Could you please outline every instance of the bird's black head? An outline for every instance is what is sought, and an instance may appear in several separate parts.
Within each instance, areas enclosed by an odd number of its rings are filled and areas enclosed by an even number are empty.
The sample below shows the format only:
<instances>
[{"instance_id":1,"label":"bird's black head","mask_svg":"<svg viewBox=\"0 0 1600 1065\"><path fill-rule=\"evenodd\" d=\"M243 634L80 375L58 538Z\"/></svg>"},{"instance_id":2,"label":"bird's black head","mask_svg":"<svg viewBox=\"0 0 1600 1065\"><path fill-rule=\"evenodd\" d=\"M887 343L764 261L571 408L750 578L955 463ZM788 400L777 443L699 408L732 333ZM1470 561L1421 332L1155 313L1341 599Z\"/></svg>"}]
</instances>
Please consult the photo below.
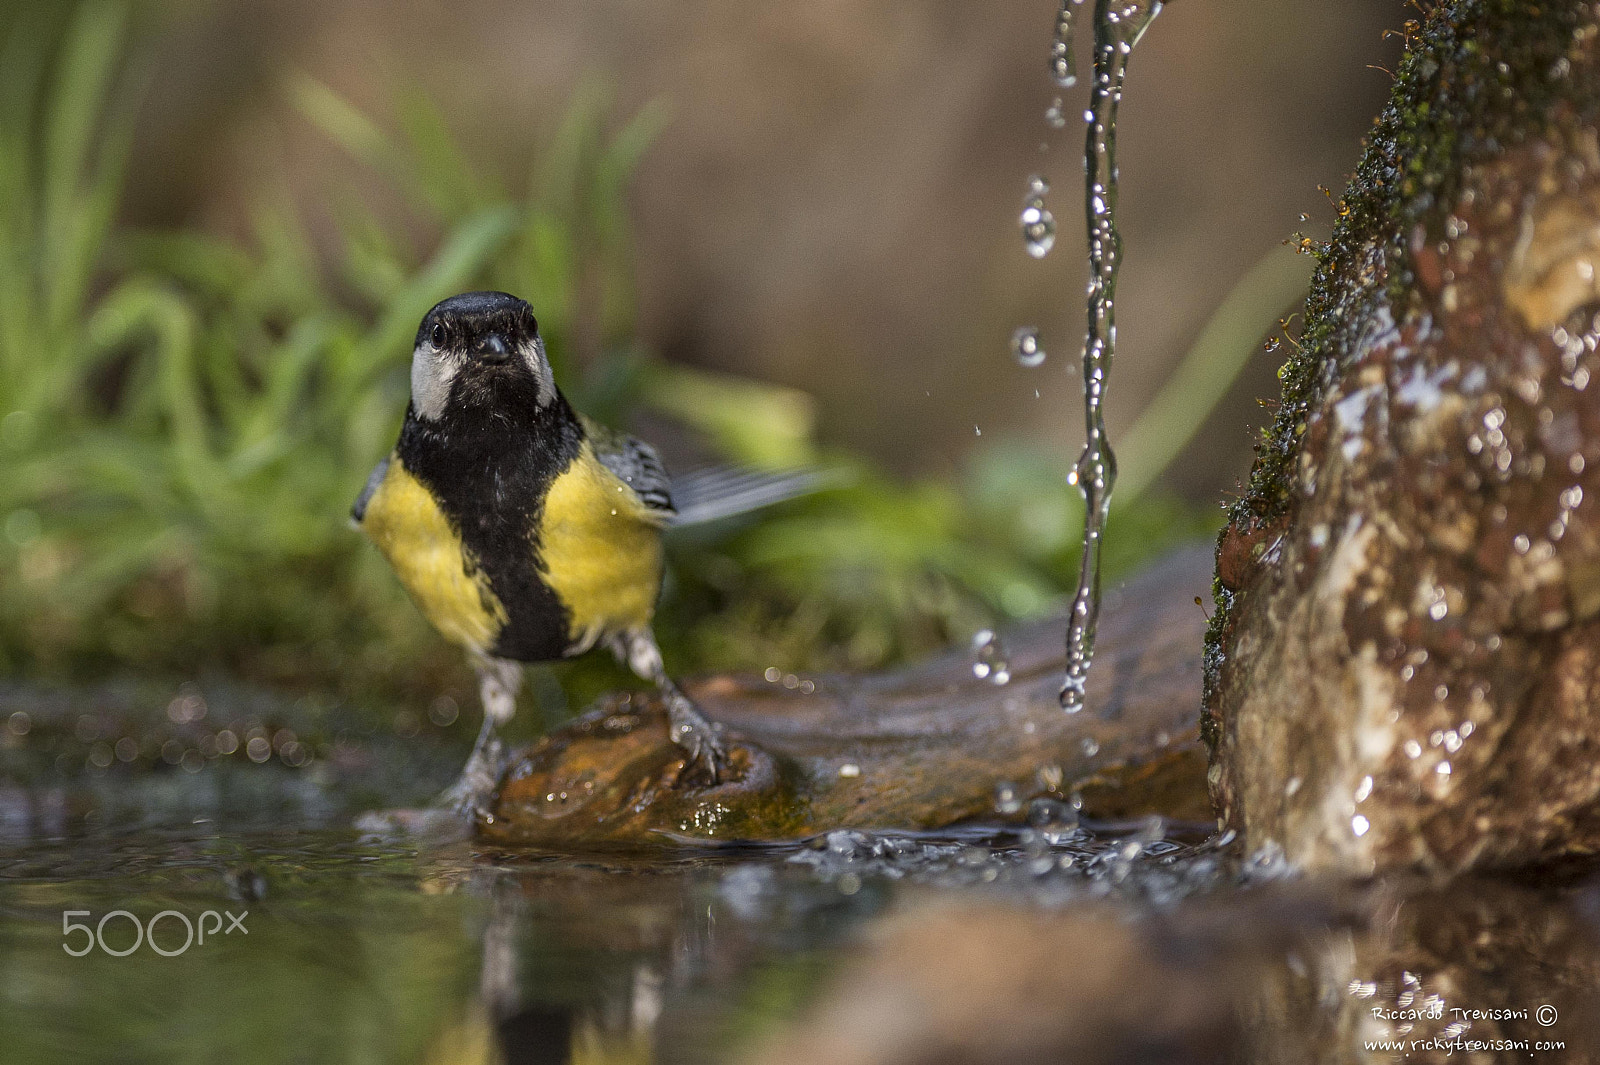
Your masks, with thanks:
<instances>
[{"instance_id":1,"label":"bird's black head","mask_svg":"<svg viewBox=\"0 0 1600 1065\"><path fill-rule=\"evenodd\" d=\"M502 292L472 292L451 297L435 305L422 320L415 342L411 375L412 405L419 418L436 422L448 407L506 406L525 399L545 408L556 396L556 386L531 307L521 299Z\"/></svg>"}]
</instances>

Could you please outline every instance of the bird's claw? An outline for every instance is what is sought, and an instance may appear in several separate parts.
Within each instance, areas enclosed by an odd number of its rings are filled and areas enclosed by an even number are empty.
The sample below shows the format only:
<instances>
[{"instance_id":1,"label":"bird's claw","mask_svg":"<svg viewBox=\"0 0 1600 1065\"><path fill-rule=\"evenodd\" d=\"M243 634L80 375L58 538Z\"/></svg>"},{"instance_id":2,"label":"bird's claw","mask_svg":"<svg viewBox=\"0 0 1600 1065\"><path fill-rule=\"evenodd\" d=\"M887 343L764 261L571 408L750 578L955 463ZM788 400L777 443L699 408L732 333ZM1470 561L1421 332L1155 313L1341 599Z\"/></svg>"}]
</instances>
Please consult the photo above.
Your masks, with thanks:
<instances>
[{"instance_id":1,"label":"bird's claw","mask_svg":"<svg viewBox=\"0 0 1600 1065\"><path fill-rule=\"evenodd\" d=\"M716 728L684 700L681 704L675 701L669 713L670 736L674 743L684 750L687 756L684 774L686 778L700 778L713 787L727 778L728 755L716 733Z\"/></svg>"},{"instance_id":2,"label":"bird's claw","mask_svg":"<svg viewBox=\"0 0 1600 1065\"><path fill-rule=\"evenodd\" d=\"M487 744L475 749L457 780L436 798L434 805L451 811L464 820L475 822L487 814L498 783L502 748L499 740L491 740Z\"/></svg>"}]
</instances>

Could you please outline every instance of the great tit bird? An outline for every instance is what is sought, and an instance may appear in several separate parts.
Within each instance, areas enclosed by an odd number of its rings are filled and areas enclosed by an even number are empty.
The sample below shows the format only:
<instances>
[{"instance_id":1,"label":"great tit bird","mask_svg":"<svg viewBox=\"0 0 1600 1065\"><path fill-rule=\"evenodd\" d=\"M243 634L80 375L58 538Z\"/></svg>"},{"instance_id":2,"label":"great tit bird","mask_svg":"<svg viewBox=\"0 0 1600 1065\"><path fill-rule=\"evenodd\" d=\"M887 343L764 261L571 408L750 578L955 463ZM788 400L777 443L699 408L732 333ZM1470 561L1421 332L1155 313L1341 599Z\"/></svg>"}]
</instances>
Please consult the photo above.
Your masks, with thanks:
<instances>
[{"instance_id":1,"label":"great tit bird","mask_svg":"<svg viewBox=\"0 0 1600 1065\"><path fill-rule=\"evenodd\" d=\"M716 729L670 679L653 634L652 619L663 576L662 533L667 526L727 516L804 492L811 478L806 472L769 475L714 471L673 484L652 446L576 414L558 388L530 305L503 292L473 292L440 301L421 321L411 359L411 399L396 448L376 466L353 508L353 520L385 556L419 608L442 636L466 649L479 678L484 724L462 777L443 799L464 812L474 811L495 785L500 752L494 729L513 715L523 664L568 658L603 644L634 672L657 685L667 705L671 738L686 751L690 773L715 784L726 771L726 754Z\"/></svg>"}]
</instances>

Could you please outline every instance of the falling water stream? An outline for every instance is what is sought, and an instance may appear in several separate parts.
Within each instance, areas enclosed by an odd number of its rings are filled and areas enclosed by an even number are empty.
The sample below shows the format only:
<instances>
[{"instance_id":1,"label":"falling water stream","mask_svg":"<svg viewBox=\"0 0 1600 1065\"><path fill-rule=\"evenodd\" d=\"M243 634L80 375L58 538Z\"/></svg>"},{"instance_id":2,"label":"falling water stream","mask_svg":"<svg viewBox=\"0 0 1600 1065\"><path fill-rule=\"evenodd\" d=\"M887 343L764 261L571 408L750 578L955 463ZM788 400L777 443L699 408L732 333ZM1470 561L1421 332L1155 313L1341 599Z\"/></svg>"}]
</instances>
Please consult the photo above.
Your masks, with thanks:
<instances>
[{"instance_id":1,"label":"falling water stream","mask_svg":"<svg viewBox=\"0 0 1600 1065\"><path fill-rule=\"evenodd\" d=\"M1082 709L1100 603L1100 573L1102 540L1116 473L1115 459L1107 437L1103 414L1104 393L1115 348L1115 288L1120 259L1120 238L1114 221L1118 175L1115 158L1115 125L1127 63L1135 45L1162 7L1161 0L1095 0L1094 67L1085 146L1085 198L1088 238L1087 338L1082 355L1087 443L1069 479L1082 491L1085 502L1084 539L1078 584L1069 620L1066 669L1060 696L1061 706L1070 713ZM1070 58L1074 18L1081 0L1064 0L1057 23L1051 61L1057 84L1070 85L1075 79Z\"/></svg>"}]
</instances>

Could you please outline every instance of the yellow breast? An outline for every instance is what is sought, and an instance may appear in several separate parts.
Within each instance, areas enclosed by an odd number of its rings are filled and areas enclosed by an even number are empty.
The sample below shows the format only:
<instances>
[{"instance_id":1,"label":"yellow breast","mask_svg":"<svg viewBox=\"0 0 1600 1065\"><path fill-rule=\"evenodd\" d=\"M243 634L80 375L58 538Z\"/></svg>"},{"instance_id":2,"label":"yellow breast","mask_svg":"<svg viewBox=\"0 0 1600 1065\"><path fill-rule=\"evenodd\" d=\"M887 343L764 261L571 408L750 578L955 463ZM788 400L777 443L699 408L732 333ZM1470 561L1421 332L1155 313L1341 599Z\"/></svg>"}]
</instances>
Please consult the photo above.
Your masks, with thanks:
<instances>
[{"instance_id":1,"label":"yellow breast","mask_svg":"<svg viewBox=\"0 0 1600 1065\"><path fill-rule=\"evenodd\" d=\"M369 500L360 527L386 557L421 611L445 638L474 652L488 652L506 621L507 613L490 588L487 579L430 494L404 467L397 457L391 457L385 477Z\"/></svg>"},{"instance_id":2,"label":"yellow breast","mask_svg":"<svg viewBox=\"0 0 1600 1065\"><path fill-rule=\"evenodd\" d=\"M585 649L604 635L650 624L662 577L661 514L645 506L630 488L598 461L587 441L576 459L552 484L545 500L540 530L543 580L556 592L569 611L572 654Z\"/></svg>"}]
</instances>

